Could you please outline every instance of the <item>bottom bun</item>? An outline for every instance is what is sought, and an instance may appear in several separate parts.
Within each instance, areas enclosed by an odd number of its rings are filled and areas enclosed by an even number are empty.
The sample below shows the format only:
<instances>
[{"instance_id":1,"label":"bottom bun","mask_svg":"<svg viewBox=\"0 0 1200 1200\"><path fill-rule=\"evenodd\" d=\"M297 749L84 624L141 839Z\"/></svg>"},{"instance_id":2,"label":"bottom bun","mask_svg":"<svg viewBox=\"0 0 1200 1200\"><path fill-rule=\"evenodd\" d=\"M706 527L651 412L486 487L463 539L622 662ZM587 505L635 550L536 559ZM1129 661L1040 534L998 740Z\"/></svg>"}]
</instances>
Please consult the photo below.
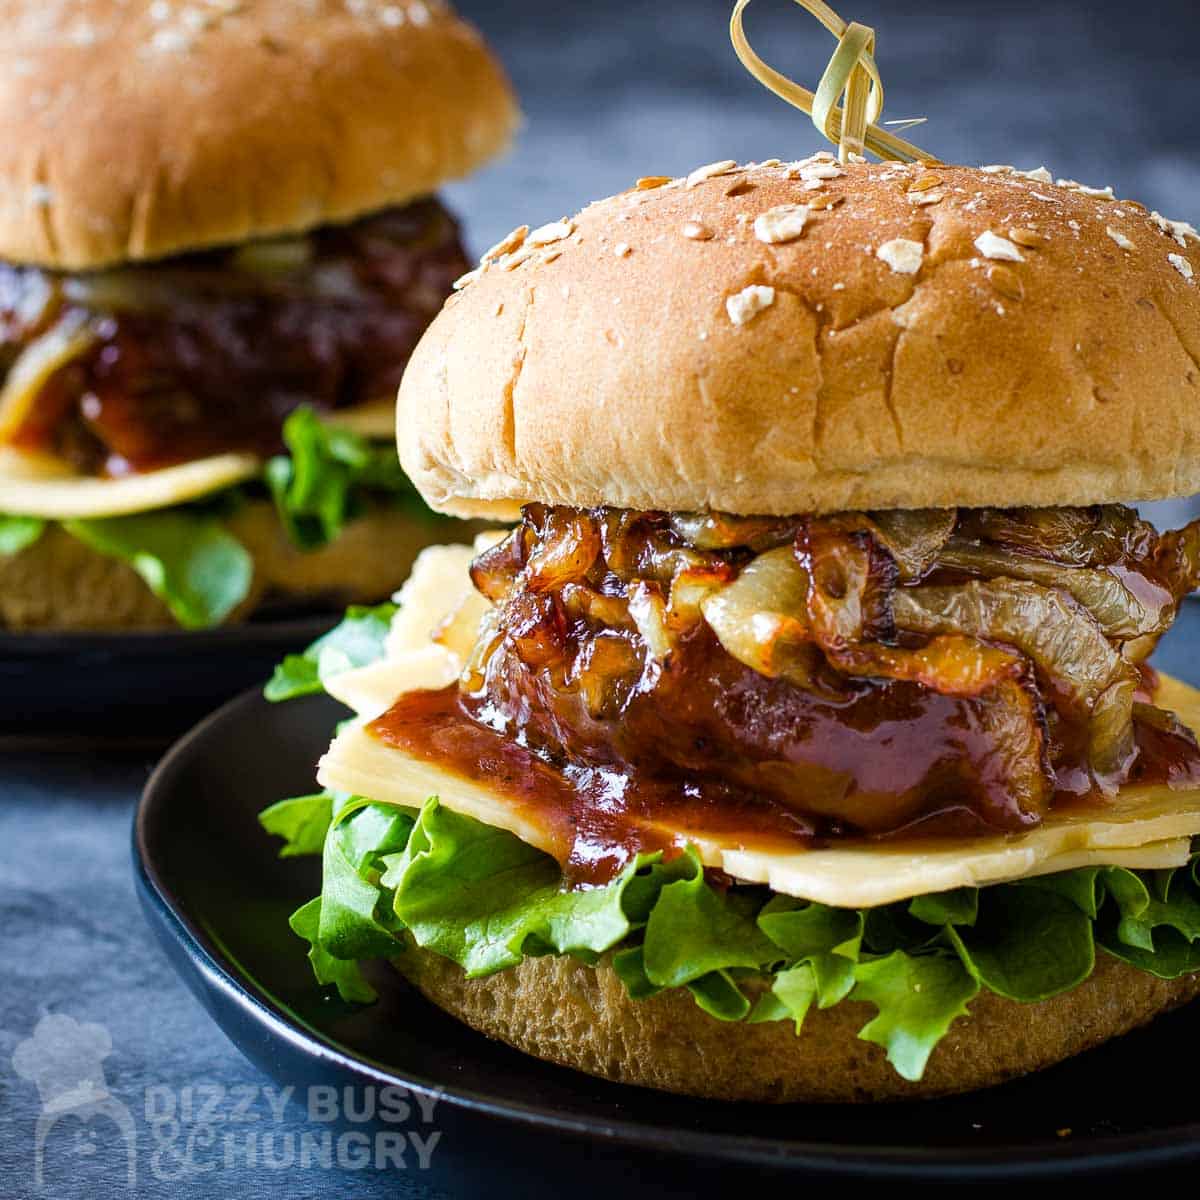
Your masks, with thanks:
<instances>
[{"instance_id":1,"label":"bottom bun","mask_svg":"<svg viewBox=\"0 0 1200 1200\"><path fill-rule=\"evenodd\" d=\"M376 509L349 524L334 542L315 551L303 552L290 543L270 502L256 501L243 505L227 520L228 529L250 552L256 570L249 594L227 619L227 624L243 620L265 605L285 606L319 602L333 607L383 601L403 584L419 549L433 541L446 540L448 520L435 518L422 520L394 510ZM0 629L15 631L114 631L178 627L175 618L128 564L94 551L56 525L51 525L35 544L12 556L0 556Z\"/></svg>"},{"instance_id":2,"label":"bottom bun","mask_svg":"<svg viewBox=\"0 0 1200 1200\"><path fill-rule=\"evenodd\" d=\"M431 1001L476 1030L536 1057L611 1080L695 1096L733 1101L846 1103L923 1098L983 1088L1052 1065L1132 1029L1200 994L1200 975L1167 982L1099 953L1093 976L1069 992L1038 1004L1020 1004L983 991L932 1053L923 1078L914 1084L895 1074L882 1049L855 1036L876 1012L869 1004L849 1002L810 1012L799 1036L790 1021L753 1024L720 1022L706 1015L684 990L672 990L645 1001L630 1000L616 973L605 960L593 968L568 957L528 958L513 969L473 981L452 961L411 945L393 965Z\"/></svg>"}]
</instances>

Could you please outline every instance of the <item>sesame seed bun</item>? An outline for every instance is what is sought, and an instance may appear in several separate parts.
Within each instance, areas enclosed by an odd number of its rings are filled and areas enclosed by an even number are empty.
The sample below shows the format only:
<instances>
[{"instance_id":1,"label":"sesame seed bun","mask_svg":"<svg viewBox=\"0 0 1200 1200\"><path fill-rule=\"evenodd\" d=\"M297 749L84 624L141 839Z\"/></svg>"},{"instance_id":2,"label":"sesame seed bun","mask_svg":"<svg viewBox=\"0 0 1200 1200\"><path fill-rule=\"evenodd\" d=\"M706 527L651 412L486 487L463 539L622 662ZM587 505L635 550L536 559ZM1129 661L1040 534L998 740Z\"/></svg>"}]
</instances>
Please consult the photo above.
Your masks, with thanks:
<instances>
[{"instance_id":1,"label":"sesame seed bun","mask_svg":"<svg viewBox=\"0 0 1200 1200\"><path fill-rule=\"evenodd\" d=\"M434 953L410 946L394 965L432 1002L478 1031L540 1058L612 1080L686 1094L731 1101L848 1103L923 1098L987 1087L1061 1061L1129 1031L1200 993L1200 975L1167 982L1098 953L1094 974L1076 988L1037 1004L1020 1004L987 991L980 994L933 1051L922 1080L912 1084L894 1072L880 1047L860 1040L856 1034L876 1013L869 1004L846 1001L826 1010L811 1009L798 1036L791 1021L754 1024L720 1022L701 1011L686 992L678 989L633 1002L606 960L593 968L568 957L529 958L510 970L480 979L468 979L458 966Z\"/></svg>"},{"instance_id":2,"label":"sesame seed bun","mask_svg":"<svg viewBox=\"0 0 1200 1200\"><path fill-rule=\"evenodd\" d=\"M593 204L572 221L512 239L448 302L411 359L400 393L399 437L402 463L432 506L451 513L508 516L523 502L765 514L927 506L1068 505L1165 497L1200 491L1200 241L1191 229L1094 190L1004 168L839 164L816 158L802 164L712 165L681 181L645 180L638 189Z\"/></svg>"},{"instance_id":3,"label":"sesame seed bun","mask_svg":"<svg viewBox=\"0 0 1200 1200\"><path fill-rule=\"evenodd\" d=\"M175 2L0 0L0 258L75 271L342 222L429 193L446 180L466 174L504 148L519 117L506 77L474 31L441 0L207 0Z\"/></svg>"}]
</instances>

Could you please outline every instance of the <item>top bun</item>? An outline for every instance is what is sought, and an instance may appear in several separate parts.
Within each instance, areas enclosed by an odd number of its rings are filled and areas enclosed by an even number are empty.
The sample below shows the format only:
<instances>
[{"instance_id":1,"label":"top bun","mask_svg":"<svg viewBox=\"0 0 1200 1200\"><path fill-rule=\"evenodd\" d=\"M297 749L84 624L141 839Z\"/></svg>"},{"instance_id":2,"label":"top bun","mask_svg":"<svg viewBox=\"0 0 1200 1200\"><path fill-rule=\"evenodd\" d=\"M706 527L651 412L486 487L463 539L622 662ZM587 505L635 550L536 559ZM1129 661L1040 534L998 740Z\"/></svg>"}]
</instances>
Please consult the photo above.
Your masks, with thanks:
<instances>
[{"instance_id":1,"label":"top bun","mask_svg":"<svg viewBox=\"0 0 1200 1200\"><path fill-rule=\"evenodd\" d=\"M77 0L0 0L0 258L74 271L309 229L409 201L478 166L507 145L519 118L508 82L476 32L440 0Z\"/></svg>"},{"instance_id":2,"label":"top bun","mask_svg":"<svg viewBox=\"0 0 1200 1200\"><path fill-rule=\"evenodd\" d=\"M635 190L593 204L571 221L506 240L434 321L412 358L400 390L399 436L402 462L428 502L445 512L506 517L525 501L774 515L854 509L1000 505L1070 505L1166 497L1200 490L1200 240L1192 229L1095 189L1008 167L840 164L820 155L803 163L713 164L682 180L643 180Z\"/></svg>"}]
</instances>

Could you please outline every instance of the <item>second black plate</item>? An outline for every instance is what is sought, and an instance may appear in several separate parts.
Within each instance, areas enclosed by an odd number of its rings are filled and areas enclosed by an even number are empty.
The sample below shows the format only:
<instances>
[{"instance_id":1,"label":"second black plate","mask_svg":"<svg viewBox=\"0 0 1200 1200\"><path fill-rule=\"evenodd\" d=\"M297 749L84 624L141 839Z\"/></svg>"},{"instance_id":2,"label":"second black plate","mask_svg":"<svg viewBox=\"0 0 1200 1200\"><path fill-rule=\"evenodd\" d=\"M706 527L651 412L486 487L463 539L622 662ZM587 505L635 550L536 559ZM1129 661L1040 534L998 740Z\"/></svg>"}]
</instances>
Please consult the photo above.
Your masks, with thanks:
<instances>
[{"instance_id":1,"label":"second black plate","mask_svg":"<svg viewBox=\"0 0 1200 1200\"><path fill-rule=\"evenodd\" d=\"M54 745L112 741L166 744L231 697L268 677L282 656L302 649L338 621L340 614L332 612L287 619L266 620L203 631L168 630L139 633L0 634L0 741Z\"/></svg>"},{"instance_id":2,"label":"second black plate","mask_svg":"<svg viewBox=\"0 0 1200 1200\"><path fill-rule=\"evenodd\" d=\"M311 790L313 768L343 710L323 698L272 707L252 693L227 706L175 747L149 782L134 831L138 881L147 915L177 968L232 1040L263 1069L285 1083L396 1084L440 1097L443 1127L454 1127L436 1167L453 1175L456 1189L505 1181L528 1192L610 1197L619 1177L624 1192L689 1195L763 1176L833 1175L901 1179L998 1179L1116 1171L1192 1161L1200 1157L1200 1117L1186 1085L1200 1061L1195 1008L1167 1016L1148 1028L1052 1070L988 1092L937 1102L856 1108L739 1106L690 1100L607 1083L533 1060L473 1033L425 1002L384 966L373 974L383 999L373 1007L351 1008L323 994L311 979L303 943L289 933L286 917L320 887L317 860L278 860L274 841L259 830L255 813L274 799Z\"/></svg>"}]
</instances>

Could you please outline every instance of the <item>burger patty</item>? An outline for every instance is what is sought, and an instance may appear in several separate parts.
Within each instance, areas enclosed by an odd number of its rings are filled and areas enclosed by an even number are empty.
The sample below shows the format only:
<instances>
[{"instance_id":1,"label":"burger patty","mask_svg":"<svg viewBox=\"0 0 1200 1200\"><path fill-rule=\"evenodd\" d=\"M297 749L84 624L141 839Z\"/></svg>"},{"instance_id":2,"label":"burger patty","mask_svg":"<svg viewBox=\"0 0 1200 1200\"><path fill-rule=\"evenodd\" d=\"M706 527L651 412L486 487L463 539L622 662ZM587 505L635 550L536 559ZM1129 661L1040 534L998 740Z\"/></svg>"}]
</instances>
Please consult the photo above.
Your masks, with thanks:
<instances>
[{"instance_id":1,"label":"burger patty","mask_svg":"<svg viewBox=\"0 0 1200 1200\"><path fill-rule=\"evenodd\" d=\"M1128 782L1200 783L1200 750L1192 734L1152 704L1154 674L1143 663L1200 573L1200 523L1162 536L1128 508L933 511L755 519L529 506L511 536L475 561L474 585L494 603L454 701L460 715L563 772L605 772L602 795L589 773L589 838L620 840L623 814L669 805L675 816L692 804L772 814L777 829L810 839L1032 828L1056 805L1098 803Z\"/></svg>"},{"instance_id":2,"label":"burger patty","mask_svg":"<svg viewBox=\"0 0 1200 1200\"><path fill-rule=\"evenodd\" d=\"M48 452L66 459L85 474L119 476L228 451L270 454L281 448L281 426L288 413L304 402L326 412L393 395L414 345L467 265L456 222L436 199L426 199L343 226L322 228L304 236L190 254L163 261L86 275L61 275L0 262L0 363L11 375L36 341L69 330L73 351L38 385L36 398L15 416L0 411L0 439L25 450Z\"/></svg>"}]
</instances>

